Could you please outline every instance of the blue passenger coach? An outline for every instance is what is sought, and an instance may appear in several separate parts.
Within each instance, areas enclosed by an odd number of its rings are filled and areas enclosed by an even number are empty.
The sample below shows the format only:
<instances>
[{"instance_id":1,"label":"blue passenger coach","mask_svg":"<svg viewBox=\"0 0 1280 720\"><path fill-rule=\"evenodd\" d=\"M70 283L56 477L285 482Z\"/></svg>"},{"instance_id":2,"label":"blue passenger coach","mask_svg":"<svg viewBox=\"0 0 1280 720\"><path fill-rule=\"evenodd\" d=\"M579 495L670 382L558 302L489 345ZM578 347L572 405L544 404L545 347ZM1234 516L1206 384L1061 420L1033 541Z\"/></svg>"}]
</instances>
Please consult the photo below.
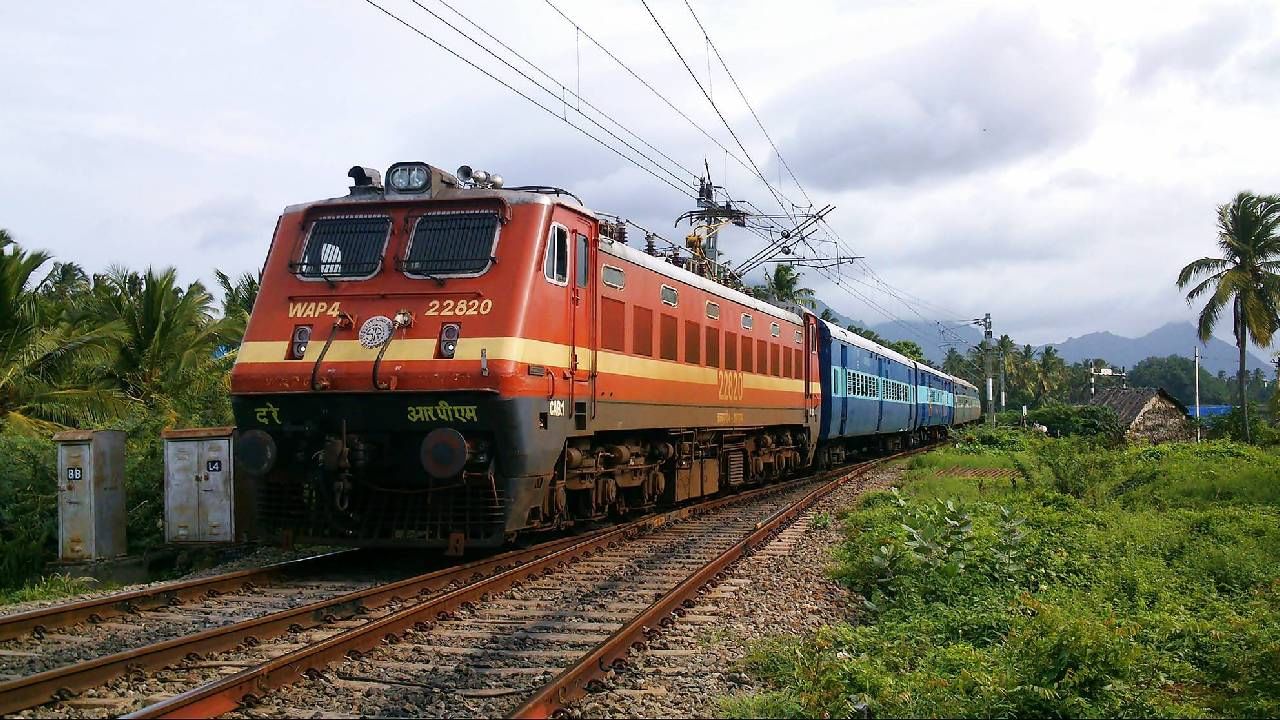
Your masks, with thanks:
<instances>
[{"instance_id":1,"label":"blue passenger coach","mask_svg":"<svg viewBox=\"0 0 1280 720\"><path fill-rule=\"evenodd\" d=\"M969 383L915 361L897 352L833 324L819 321L818 330L822 405L819 441L823 461L829 464L841 464L852 454L866 450L890 450L910 446L944 436L947 427L976 419L978 415L969 405L977 400L976 388Z\"/></svg>"}]
</instances>

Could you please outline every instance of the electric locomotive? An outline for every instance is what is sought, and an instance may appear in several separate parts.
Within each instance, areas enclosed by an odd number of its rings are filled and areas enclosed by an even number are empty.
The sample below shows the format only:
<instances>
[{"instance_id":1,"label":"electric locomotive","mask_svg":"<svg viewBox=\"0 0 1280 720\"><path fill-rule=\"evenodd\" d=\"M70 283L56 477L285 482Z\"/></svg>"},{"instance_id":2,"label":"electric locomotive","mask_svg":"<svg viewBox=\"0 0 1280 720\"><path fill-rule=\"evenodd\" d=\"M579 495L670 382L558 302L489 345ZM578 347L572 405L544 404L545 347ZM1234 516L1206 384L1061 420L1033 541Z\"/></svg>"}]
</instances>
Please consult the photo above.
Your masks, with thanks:
<instances>
[{"instance_id":1,"label":"electric locomotive","mask_svg":"<svg viewBox=\"0 0 1280 720\"><path fill-rule=\"evenodd\" d=\"M810 312L782 310L625 244L625 234L561 188L504 186L499 177L464 167L455 175L423 163L397 163L383 176L369 168L353 167L347 196L287 207L278 221L262 274L261 287L231 378L239 467L254 500L258 528L304 541L462 549L499 546L518 534L678 503L778 478L812 465L817 447L821 401L817 319Z\"/></svg>"}]
</instances>

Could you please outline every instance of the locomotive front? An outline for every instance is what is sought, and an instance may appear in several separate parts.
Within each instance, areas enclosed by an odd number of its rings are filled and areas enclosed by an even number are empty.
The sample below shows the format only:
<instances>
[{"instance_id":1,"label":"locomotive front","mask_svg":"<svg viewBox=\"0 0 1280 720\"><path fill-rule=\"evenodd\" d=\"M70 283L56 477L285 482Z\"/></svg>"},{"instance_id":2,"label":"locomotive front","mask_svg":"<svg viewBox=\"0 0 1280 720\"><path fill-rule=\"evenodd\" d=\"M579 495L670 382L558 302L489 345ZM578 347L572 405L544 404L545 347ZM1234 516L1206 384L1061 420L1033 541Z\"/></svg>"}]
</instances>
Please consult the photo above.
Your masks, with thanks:
<instances>
[{"instance_id":1,"label":"locomotive front","mask_svg":"<svg viewBox=\"0 0 1280 720\"><path fill-rule=\"evenodd\" d=\"M544 479L563 448L564 438L551 427L555 376L573 362L553 349L566 347L565 329L536 311L540 303L564 306L563 298L542 298L531 280L543 270L538 247L561 200L544 193L502 189L498 179L479 172L458 177L422 163L400 163L389 168L385 188L377 171L353 167L351 193L344 197L287 208L279 220L263 272L260 290L232 376L233 407L240 432L237 461L254 494L258 528L293 539L451 548L501 545L509 534L537 520L546 497ZM593 220L578 207L584 236Z\"/></svg>"}]
</instances>

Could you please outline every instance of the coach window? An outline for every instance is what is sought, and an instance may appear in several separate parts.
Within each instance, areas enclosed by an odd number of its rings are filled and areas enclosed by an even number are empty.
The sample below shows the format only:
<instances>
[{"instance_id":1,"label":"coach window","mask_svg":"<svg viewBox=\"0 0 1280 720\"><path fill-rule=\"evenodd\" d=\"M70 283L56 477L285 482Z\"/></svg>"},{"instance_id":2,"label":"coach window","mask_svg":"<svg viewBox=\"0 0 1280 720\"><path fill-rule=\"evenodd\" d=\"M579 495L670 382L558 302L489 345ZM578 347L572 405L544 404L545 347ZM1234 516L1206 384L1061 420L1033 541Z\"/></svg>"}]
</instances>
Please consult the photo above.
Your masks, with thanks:
<instances>
[{"instance_id":1,"label":"coach window","mask_svg":"<svg viewBox=\"0 0 1280 720\"><path fill-rule=\"evenodd\" d=\"M634 354L652 357L653 353L653 313L651 309L633 306L633 343L632 350Z\"/></svg>"},{"instance_id":2,"label":"coach window","mask_svg":"<svg viewBox=\"0 0 1280 720\"><path fill-rule=\"evenodd\" d=\"M700 363L701 337L701 327L697 322L691 321L685 321L685 362L696 365Z\"/></svg>"},{"instance_id":3,"label":"coach window","mask_svg":"<svg viewBox=\"0 0 1280 720\"><path fill-rule=\"evenodd\" d=\"M780 327L778 323L771 323L770 330L771 336L776 337L780 337Z\"/></svg>"},{"instance_id":4,"label":"coach window","mask_svg":"<svg viewBox=\"0 0 1280 720\"><path fill-rule=\"evenodd\" d=\"M609 265L603 265L602 272L602 280L605 285L621 290L625 288L625 272L620 268Z\"/></svg>"},{"instance_id":5,"label":"coach window","mask_svg":"<svg viewBox=\"0 0 1280 720\"><path fill-rule=\"evenodd\" d=\"M797 344L803 344L803 334L801 330L794 330L794 342Z\"/></svg>"},{"instance_id":6,"label":"coach window","mask_svg":"<svg viewBox=\"0 0 1280 720\"><path fill-rule=\"evenodd\" d=\"M720 307L716 302L706 301L706 315L709 319L718 320L720 317Z\"/></svg>"},{"instance_id":7,"label":"coach window","mask_svg":"<svg viewBox=\"0 0 1280 720\"><path fill-rule=\"evenodd\" d=\"M547 280L557 285L567 285L569 248L568 247L568 232L562 225L552 225L549 233L544 266L544 274Z\"/></svg>"},{"instance_id":8,"label":"coach window","mask_svg":"<svg viewBox=\"0 0 1280 720\"><path fill-rule=\"evenodd\" d=\"M678 304L678 293L676 288L663 284L660 293L662 303L675 308Z\"/></svg>"},{"instance_id":9,"label":"coach window","mask_svg":"<svg viewBox=\"0 0 1280 720\"><path fill-rule=\"evenodd\" d=\"M677 317L665 314L660 314L659 335L659 357L664 360L678 361L678 339L679 327Z\"/></svg>"},{"instance_id":10,"label":"coach window","mask_svg":"<svg viewBox=\"0 0 1280 720\"><path fill-rule=\"evenodd\" d=\"M741 327L745 330L751 330L753 326L753 319L751 315L745 313L741 315Z\"/></svg>"},{"instance_id":11,"label":"coach window","mask_svg":"<svg viewBox=\"0 0 1280 720\"><path fill-rule=\"evenodd\" d=\"M707 327L705 337L705 362L708 367L719 367L720 363L719 352L719 340L720 336L718 328Z\"/></svg>"},{"instance_id":12,"label":"coach window","mask_svg":"<svg viewBox=\"0 0 1280 720\"><path fill-rule=\"evenodd\" d=\"M588 257L589 252L588 239L585 234L575 233L576 261L576 283L579 288L587 288L589 268Z\"/></svg>"},{"instance_id":13,"label":"coach window","mask_svg":"<svg viewBox=\"0 0 1280 720\"><path fill-rule=\"evenodd\" d=\"M622 301L603 296L600 300L600 315L601 347L606 350L625 352L626 314L626 305Z\"/></svg>"}]
</instances>

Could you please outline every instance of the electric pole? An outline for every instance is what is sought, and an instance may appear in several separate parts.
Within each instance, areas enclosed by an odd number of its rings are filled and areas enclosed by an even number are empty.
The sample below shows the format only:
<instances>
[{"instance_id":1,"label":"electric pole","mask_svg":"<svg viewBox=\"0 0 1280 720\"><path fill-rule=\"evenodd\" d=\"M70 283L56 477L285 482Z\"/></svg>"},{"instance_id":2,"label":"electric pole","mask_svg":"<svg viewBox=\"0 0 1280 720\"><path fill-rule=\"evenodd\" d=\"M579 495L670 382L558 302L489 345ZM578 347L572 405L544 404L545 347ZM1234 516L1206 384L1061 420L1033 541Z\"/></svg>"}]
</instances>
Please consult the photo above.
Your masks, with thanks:
<instances>
[{"instance_id":1,"label":"electric pole","mask_svg":"<svg viewBox=\"0 0 1280 720\"><path fill-rule=\"evenodd\" d=\"M998 357L999 363L1000 400L999 404L1001 413L1006 410L1006 401L1007 397L1006 388L1006 366L1004 353L1000 352Z\"/></svg>"},{"instance_id":2,"label":"electric pole","mask_svg":"<svg viewBox=\"0 0 1280 720\"><path fill-rule=\"evenodd\" d=\"M1199 381L1200 361L1200 357L1197 344L1194 348L1195 372L1194 386L1195 398L1195 406L1196 440L1198 444L1201 440L1200 411L1200 385ZM1278 364L1278 371L1280 371L1280 364Z\"/></svg>"},{"instance_id":3,"label":"electric pole","mask_svg":"<svg viewBox=\"0 0 1280 720\"><path fill-rule=\"evenodd\" d=\"M979 322L984 329L984 334L982 346L985 368L988 424L994 426L996 421L995 416L994 375L994 363L992 339L992 322L990 313L986 313Z\"/></svg>"}]
</instances>

